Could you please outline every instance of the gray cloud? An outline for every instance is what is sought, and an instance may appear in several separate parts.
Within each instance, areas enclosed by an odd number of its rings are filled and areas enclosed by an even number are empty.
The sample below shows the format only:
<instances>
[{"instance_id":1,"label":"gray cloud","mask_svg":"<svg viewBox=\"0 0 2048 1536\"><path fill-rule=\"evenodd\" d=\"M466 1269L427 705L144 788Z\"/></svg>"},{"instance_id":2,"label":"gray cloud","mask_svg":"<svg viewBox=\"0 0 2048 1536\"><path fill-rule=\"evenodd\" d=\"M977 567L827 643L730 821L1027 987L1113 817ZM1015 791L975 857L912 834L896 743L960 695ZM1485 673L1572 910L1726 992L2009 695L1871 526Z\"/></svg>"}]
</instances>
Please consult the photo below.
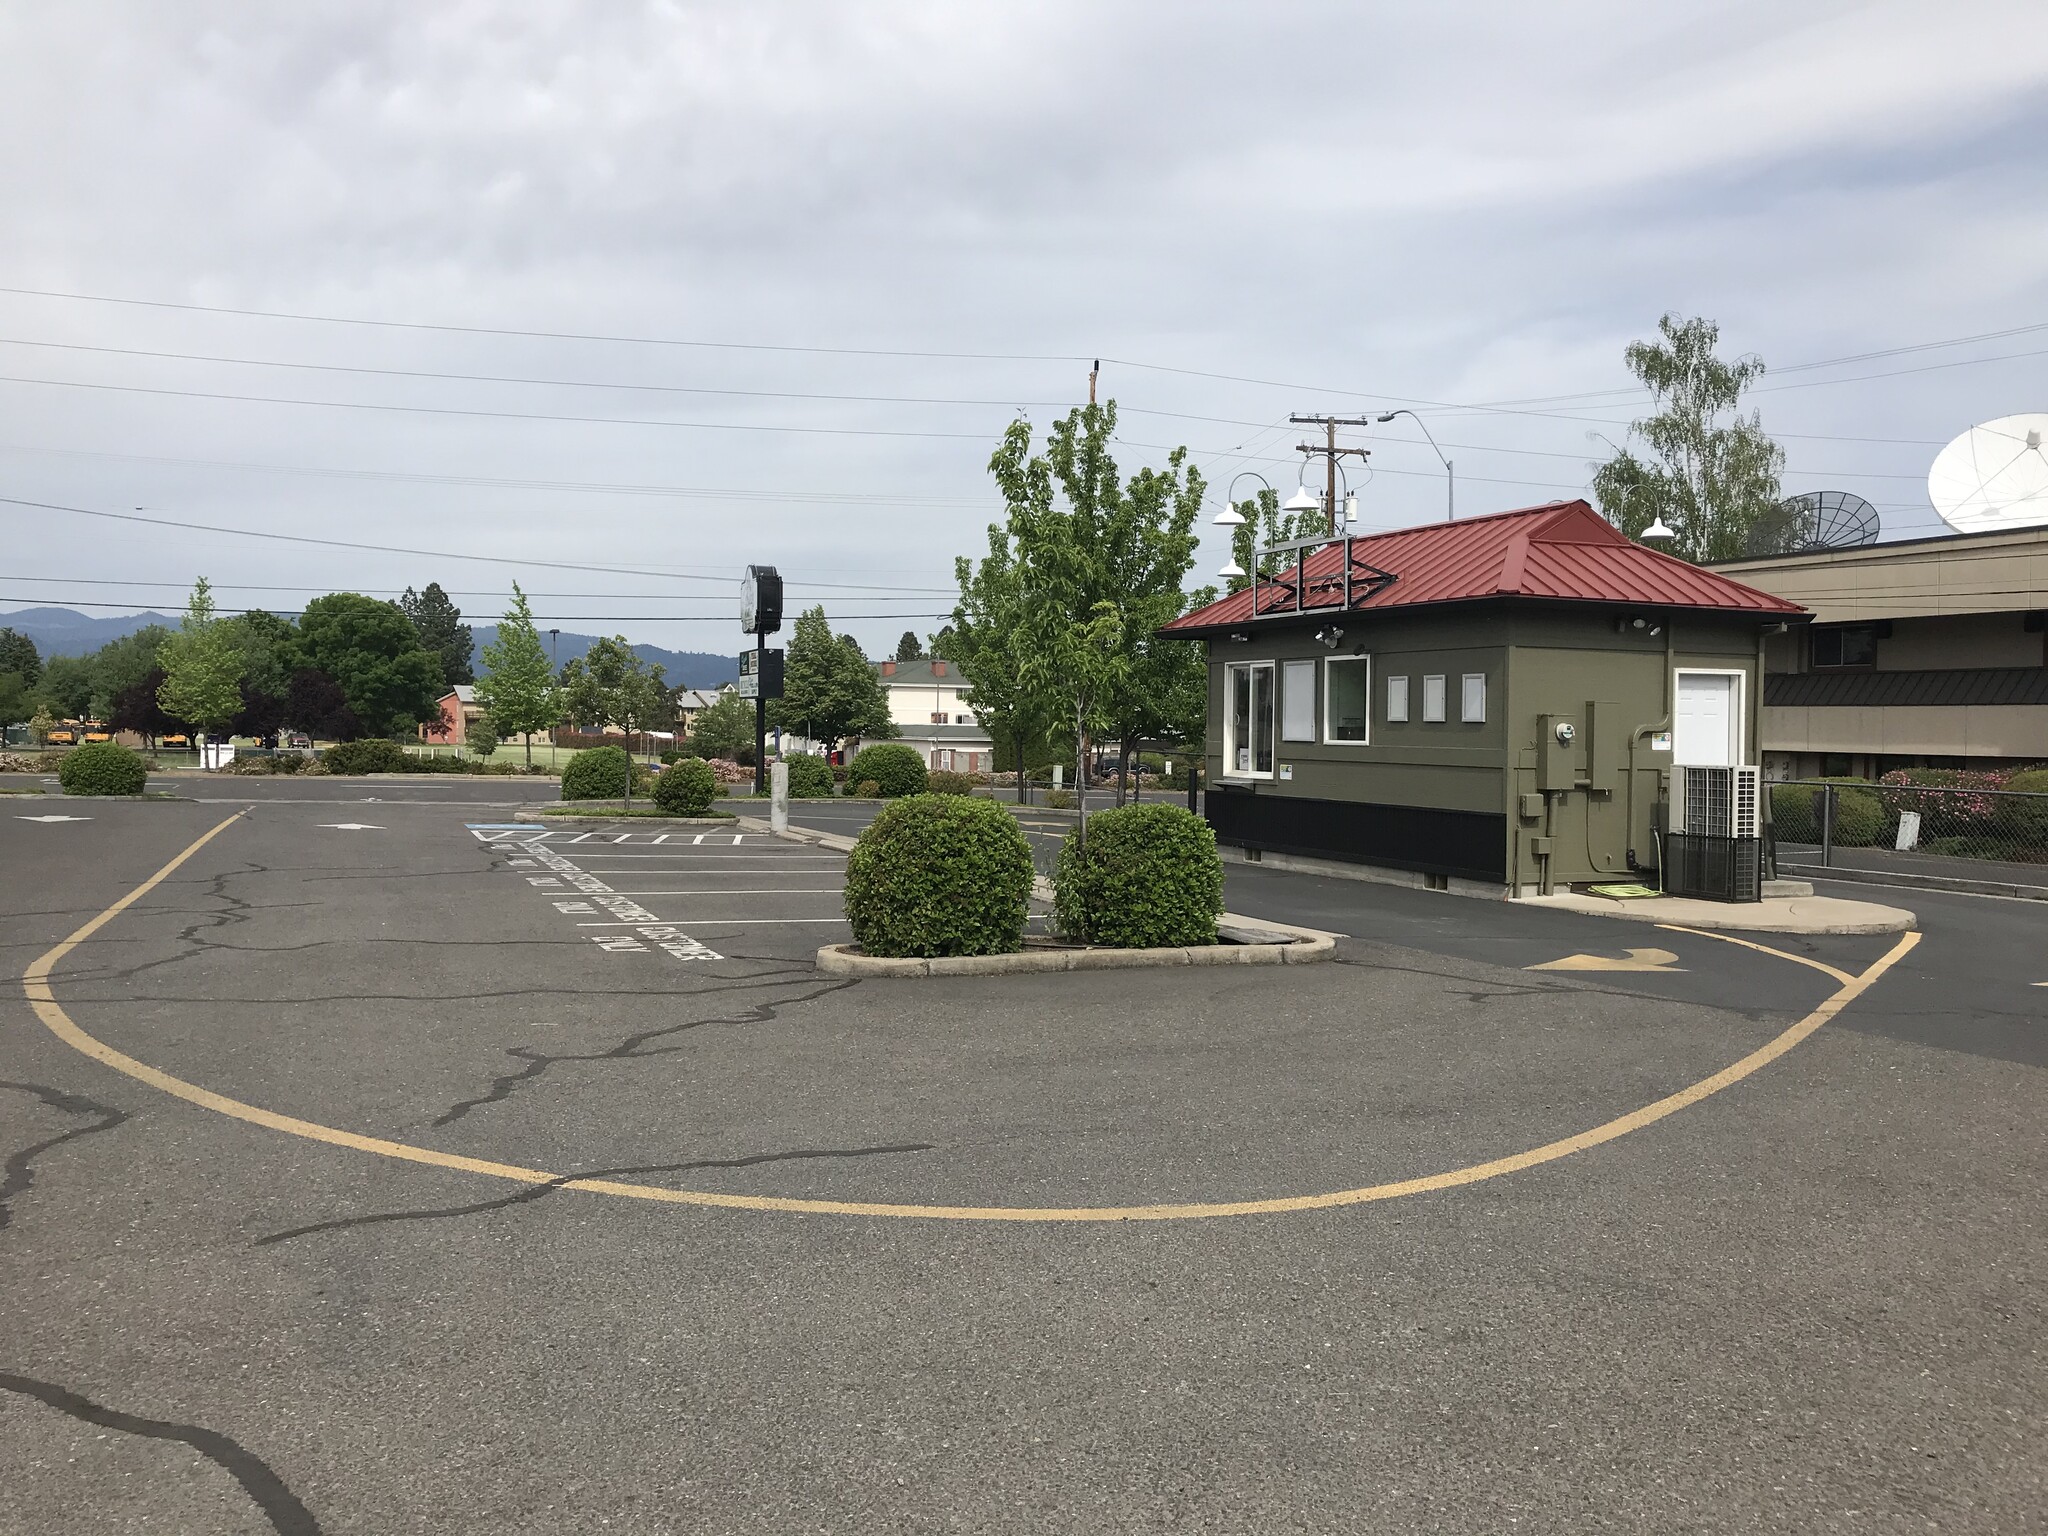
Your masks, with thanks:
<instances>
[{"instance_id":1,"label":"gray cloud","mask_svg":"<svg viewBox=\"0 0 2048 1536\"><path fill-rule=\"evenodd\" d=\"M1286 383L1276 388L1106 363L1133 465L1186 442L1207 469L1291 477L1289 409L1403 398L1491 402L1624 389L1619 350L1669 307L1718 317L1727 344L1781 365L2048 320L2047 42L2029 4L1646 7L1585 1L1549 6L1180 5L244 5L15 7L0 18L0 283L17 287L449 324L813 346L1115 358ZM0 375L157 389L647 421L623 426L409 414L0 383L0 460L13 496L390 544L731 574L750 559L778 562L796 579L941 587L995 509L984 462L1016 407L1043 421L1085 392L1085 365L659 347L343 327L0 295ZM2039 357L1760 394L1767 426L1787 434L1795 488L1837 483L1878 501L1896 533L1932 531L1920 478L1938 443L1974 420L2048 404ZM0 508L1 597L122 598L79 582L122 580L497 590L504 567L305 549ZM1632 402L1620 393L1528 414L1436 412L1469 511L1529 503L1584 485L1593 429L1619 434ZM64 352L32 340L348 366L790 392L913 396L994 404L876 404L367 377ZM521 579L547 592L716 593L715 604L573 604L575 613L717 612L721 623L624 623L635 639L730 650L725 589L534 570ZM1366 495L1367 520L1392 525L1440 514L1441 469L1405 421L1387 430ZM2048 335L1766 380L1774 386L2048 347ZM936 434L839 436L676 427L675 421ZM850 626L877 644L906 625L880 618ZM829 610L889 607L838 594ZM686 487L688 495L575 487Z\"/></svg>"}]
</instances>

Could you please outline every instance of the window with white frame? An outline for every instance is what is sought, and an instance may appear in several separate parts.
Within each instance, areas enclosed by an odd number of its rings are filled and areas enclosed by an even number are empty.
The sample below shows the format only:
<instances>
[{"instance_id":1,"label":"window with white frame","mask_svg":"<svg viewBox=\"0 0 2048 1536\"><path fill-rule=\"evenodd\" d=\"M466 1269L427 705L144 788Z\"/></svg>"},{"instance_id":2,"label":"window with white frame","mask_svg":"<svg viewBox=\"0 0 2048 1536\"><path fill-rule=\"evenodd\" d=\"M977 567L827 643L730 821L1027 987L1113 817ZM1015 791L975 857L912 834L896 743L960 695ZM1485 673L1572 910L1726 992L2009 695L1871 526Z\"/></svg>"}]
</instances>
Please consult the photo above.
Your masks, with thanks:
<instances>
[{"instance_id":1,"label":"window with white frame","mask_svg":"<svg viewBox=\"0 0 2048 1536\"><path fill-rule=\"evenodd\" d=\"M1272 778L1274 774L1274 664L1270 662L1232 662L1223 669L1223 772L1232 778Z\"/></svg>"},{"instance_id":2,"label":"window with white frame","mask_svg":"<svg viewBox=\"0 0 2048 1536\"><path fill-rule=\"evenodd\" d=\"M1293 742L1315 742L1315 679L1316 663L1312 660L1285 661L1281 670L1281 740Z\"/></svg>"},{"instance_id":3,"label":"window with white frame","mask_svg":"<svg viewBox=\"0 0 2048 1536\"><path fill-rule=\"evenodd\" d=\"M1427 723L1440 723L1446 720L1446 677L1442 675L1427 675L1423 678L1422 701L1422 720Z\"/></svg>"},{"instance_id":4,"label":"window with white frame","mask_svg":"<svg viewBox=\"0 0 2048 1536\"><path fill-rule=\"evenodd\" d=\"M1405 723L1410 719L1409 677L1405 675L1389 676L1386 683L1386 719L1391 723Z\"/></svg>"},{"instance_id":5,"label":"window with white frame","mask_svg":"<svg viewBox=\"0 0 2048 1536\"><path fill-rule=\"evenodd\" d=\"M1231 777L1273 777L1274 768L1275 714L1275 667L1272 662L1228 663L1225 668L1224 773Z\"/></svg>"},{"instance_id":6,"label":"window with white frame","mask_svg":"<svg viewBox=\"0 0 2048 1536\"><path fill-rule=\"evenodd\" d=\"M1461 721L1468 723L1483 723L1486 718L1486 674L1463 674L1462 680Z\"/></svg>"},{"instance_id":7,"label":"window with white frame","mask_svg":"<svg viewBox=\"0 0 2048 1536\"><path fill-rule=\"evenodd\" d=\"M1325 664L1325 700L1324 741L1330 744L1367 744L1369 740L1370 658L1363 656L1328 659Z\"/></svg>"}]
</instances>

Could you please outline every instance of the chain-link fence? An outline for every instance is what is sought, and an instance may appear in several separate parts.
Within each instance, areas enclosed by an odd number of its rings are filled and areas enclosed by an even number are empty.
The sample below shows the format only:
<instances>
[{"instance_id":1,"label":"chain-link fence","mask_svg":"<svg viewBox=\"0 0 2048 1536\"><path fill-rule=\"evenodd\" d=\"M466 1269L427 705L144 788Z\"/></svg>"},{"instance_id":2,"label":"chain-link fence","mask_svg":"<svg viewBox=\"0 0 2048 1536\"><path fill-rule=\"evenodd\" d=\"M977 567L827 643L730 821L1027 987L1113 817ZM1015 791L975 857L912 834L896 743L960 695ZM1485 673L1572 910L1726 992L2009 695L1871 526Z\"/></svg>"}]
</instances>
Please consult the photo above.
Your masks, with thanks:
<instances>
[{"instance_id":1,"label":"chain-link fence","mask_svg":"<svg viewBox=\"0 0 2048 1536\"><path fill-rule=\"evenodd\" d=\"M1770 794L1770 824L1779 865L1889 872L2048 886L2048 793L1822 780L1773 783Z\"/></svg>"}]
</instances>

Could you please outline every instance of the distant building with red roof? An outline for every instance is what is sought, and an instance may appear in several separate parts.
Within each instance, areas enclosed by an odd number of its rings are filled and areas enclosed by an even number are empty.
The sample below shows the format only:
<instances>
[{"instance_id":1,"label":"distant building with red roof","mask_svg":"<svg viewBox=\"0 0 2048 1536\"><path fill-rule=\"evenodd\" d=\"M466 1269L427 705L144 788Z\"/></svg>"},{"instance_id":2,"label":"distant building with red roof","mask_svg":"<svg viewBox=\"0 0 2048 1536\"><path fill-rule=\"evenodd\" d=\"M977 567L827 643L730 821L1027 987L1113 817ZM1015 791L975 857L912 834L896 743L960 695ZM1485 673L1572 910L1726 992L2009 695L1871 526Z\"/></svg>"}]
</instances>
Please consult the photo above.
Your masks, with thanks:
<instances>
[{"instance_id":1,"label":"distant building with red roof","mask_svg":"<svg viewBox=\"0 0 2048 1536\"><path fill-rule=\"evenodd\" d=\"M1800 606L1630 541L1582 500L1262 554L1256 582L1168 625L1167 634L1206 640L1211 668L1206 811L1220 842L1245 857L1305 860L1448 888L1512 895L1646 875L1660 867L1675 767L1732 770L1756 764L1759 661L1766 633L1806 617ZM1687 776L1694 802L1730 778Z\"/></svg>"}]
</instances>

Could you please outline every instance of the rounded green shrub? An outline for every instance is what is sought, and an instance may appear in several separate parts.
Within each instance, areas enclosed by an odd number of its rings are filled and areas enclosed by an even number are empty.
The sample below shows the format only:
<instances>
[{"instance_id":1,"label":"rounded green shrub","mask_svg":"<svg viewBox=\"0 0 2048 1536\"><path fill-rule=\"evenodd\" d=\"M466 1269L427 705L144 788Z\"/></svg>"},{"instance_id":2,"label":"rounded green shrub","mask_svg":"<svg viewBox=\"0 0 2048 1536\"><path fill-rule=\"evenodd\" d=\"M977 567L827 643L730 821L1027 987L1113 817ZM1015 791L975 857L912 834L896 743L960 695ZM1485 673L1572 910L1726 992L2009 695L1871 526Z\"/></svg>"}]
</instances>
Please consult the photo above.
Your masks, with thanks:
<instances>
[{"instance_id":1,"label":"rounded green shrub","mask_svg":"<svg viewBox=\"0 0 2048 1536\"><path fill-rule=\"evenodd\" d=\"M1061 848L1054 877L1056 925L1065 938L1112 947L1146 948L1212 944L1216 938L1216 919L1222 908L1223 870L1213 831L1204 820L1176 805L1141 803L1104 811L1088 818L1085 834L1071 834Z\"/></svg>"},{"instance_id":2,"label":"rounded green shrub","mask_svg":"<svg viewBox=\"0 0 2048 1536\"><path fill-rule=\"evenodd\" d=\"M872 780L864 780L854 785L850 792L851 797L869 799L881 797L880 785Z\"/></svg>"},{"instance_id":3,"label":"rounded green shrub","mask_svg":"<svg viewBox=\"0 0 2048 1536\"><path fill-rule=\"evenodd\" d=\"M913 748L902 743L882 742L863 748L849 764L849 779L856 784L874 782L881 797L894 798L923 793L927 785L927 768L922 756Z\"/></svg>"},{"instance_id":4,"label":"rounded green shrub","mask_svg":"<svg viewBox=\"0 0 2048 1536\"><path fill-rule=\"evenodd\" d=\"M146 763L137 753L115 743L107 742L81 746L65 755L58 769L59 784L67 794L85 796L133 796L143 793L147 775Z\"/></svg>"},{"instance_id":5,"label":"rounded green shrub","mask_svg":"<svg viewBox=\"0 0 2048 1536\"><path fill-rule=\"evenodd\" d=\"M324 752L322 759L329 773L337 775L356 775L407 771L413 765L410 756L395 742L381 737L340 743Z\"/></svg>"},{"instance_id":6,"label":"rounded green shrub","mask_svg":"<svg viewBox=\"0 0 2048 1536\"><path fill-rule=\"evenodd\" d=\"M857 942L867 954L896 957L926 957L1009 953L1021 947L1033 877L1030 847L1011 814L992 802L956 796L919 794L886 806L866 829L847 859L844 908Z\"/></svg>"},{"instance_id":7,"label":"rounded green shrub","mask_svg":"<svg viewBox=\"0 0 2048 1536\"><path fill-rule=\"evenodd\" d=\"M563 801L613 799L623 799L627 791L630 762L623 749L612 745L583 750L572 756L562 772L561 795Z\"/></svg>"},{"instance_id":8,"label":"rounded green shrub","mask_svg":"<svg viewBox=\"0 0 2048 1536\"><path fill-rule=\"evenodd\" d=\"M2034 768L2011 775L2003 787L2009 792L2040 797L2002 802L2007 808L2005 818L2011 827L2015 838L2029 857L2037 858L2048 851L2048 768Z\"/></svg>"},{"instance_id":9,"label":"rounded green shrub","mask_svg":"<svg viewBox=\"0 0 2048 1536\"><path fill-rule=\"evenodd\" d=\"M800 799L831 797L836 790L832 766L821 756L810 754L793 754L785 759L788 766L788 792L791 798Z\"/></svg>"},{"instance_id":10,"label":"rounded green shrub","mask_svg":"<svg viewBox=\"0 0 2048 1536\"><path fill-rule=\"evenodd\" d=\"M965 773L942 770L928 772L926 787L929 793L953 795L972 795L975 781Z\"/></svg>"},{"instance_id":11,"label":"rounded green shrub","mask_svg":"<svg viewBox=\"0 0 2048 1536\"><path fill-rule=\"evenodd\" d=\"M719 787L713 771L704 759L691 757L682 759L665 769L654 781L652 793L656 805L669 814L688 817L702 816L708 812L718 794Z\"/></svg>"}]
</instances>

